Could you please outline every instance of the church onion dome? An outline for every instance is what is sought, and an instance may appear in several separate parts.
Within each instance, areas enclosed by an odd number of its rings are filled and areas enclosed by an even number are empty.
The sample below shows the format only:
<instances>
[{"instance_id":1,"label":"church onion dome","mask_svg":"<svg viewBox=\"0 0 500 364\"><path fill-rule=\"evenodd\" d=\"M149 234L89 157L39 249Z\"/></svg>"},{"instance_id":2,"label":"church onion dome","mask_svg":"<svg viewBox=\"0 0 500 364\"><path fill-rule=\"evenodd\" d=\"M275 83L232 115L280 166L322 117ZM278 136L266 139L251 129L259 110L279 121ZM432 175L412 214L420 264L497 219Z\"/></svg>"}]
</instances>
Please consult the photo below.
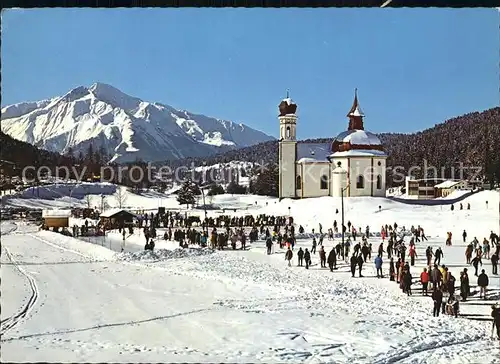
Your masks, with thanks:
<instances>
[{"instance_id":1,"label":"church onion dome","mask_svg":"<svg viewBox=\"0 0 500 364\"><path fill-rule=\"evenodd\" d=\"M280 102L279 107L280 116L295 114L297 109L297 105L289 96L289 92L287 92L287 97Z\"/></svg>"},{"instance_id":2,"label":"church onion dome","mask_svg":"<svg viewBox=\"0 0 500 364\"><path fill-rule=\"evenodd\" d=\"M331 149L333 153L339 152L343 152L355 150L360 150L369 151L371 150L383 152L384 150L383 146L379 138L374 134L370 132L363 130L351 130L340 133L335 139L332 144Z\"/></svg>"},{"instance_id":3,"label":"church onion dome","mask_svg":"<svg viewBox=\"0 0 500 364\"><path fill-rule=\"evenodd\" d=\"M343 143L349 143L352 145L374 146L378 146L382 145L380 139L373 133L363 130L349 130L351 131L346 131L339 134L334 140Z\"/></svg>"}]
</instances>

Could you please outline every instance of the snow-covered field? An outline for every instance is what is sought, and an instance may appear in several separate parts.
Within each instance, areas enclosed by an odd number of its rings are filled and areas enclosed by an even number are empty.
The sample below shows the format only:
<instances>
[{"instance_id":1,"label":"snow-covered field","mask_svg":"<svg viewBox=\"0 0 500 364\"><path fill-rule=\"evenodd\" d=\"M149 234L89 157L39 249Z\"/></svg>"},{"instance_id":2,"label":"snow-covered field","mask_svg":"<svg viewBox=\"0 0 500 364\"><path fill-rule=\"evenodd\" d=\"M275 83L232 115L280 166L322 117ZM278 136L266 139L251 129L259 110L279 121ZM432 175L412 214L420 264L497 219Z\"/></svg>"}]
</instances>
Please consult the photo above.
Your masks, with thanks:
<instances>
[{"instance_id":1,"label":"snow-covered field","mask_svg":"<svg viewBox=\"0 0 500 364\"><path fill-rule=\"evenodd\" d=\"M209 252L200 249L176 250L175 244L158 240L155 253L132 252L117 254L103 246L48 232L39 232L31 225L19 221L2 223L2 266L1 356L4 361L113 362L226 362L389 363L500 363L499 343L490 340L491 323L446 316L432 318L432 299L419 295L417 286L413 297L407 297L389 279L375 279L373 262L364 265L364 278L351 278L346 264L341 264L337 272L319 268L318 256L314 254L312 268L287 267L283 251L276 247L274 255L266 255L263 242L256 242L246 251ZM443 247L445 263L457 279L465 263L461 232L466 228L470 241L475 235L480 241L493 230L499 231L498 192L481 192L462 201L471 204L471 210L450 210L449 206L413 206L378 198L345 198L345 219L364 229L367 224L376 233L383 224L422 225L430 242L417 244L420 257L427 245ZM309 232L321 222L324 230L332 226L333 220L340 222L340 199L324 198L291 201L252 196L223 195L212 198L219 210L209 211L209 215L225 212L235 215L260 214L290 215ZM3 202L8 205L68 207L85 203L82 197L40 199L6 196ZM157 195L127 193L127 204L135 208L156 209L159 204ZM473 296L468 304L461 304L461 313L487 316L490 309ZM490 298L500 300L500 279L490 276ZM140 249L144 241L138 234L127 238L127 243ZM162 197L161 206L180 208L171 196ZM447 230L454 233L454 246L446 247L444 243ZM419 258L411 273L417 277L425 262ZM310 248L311 238L298 239L298 246ZM119 241L118 233L110 233L106 241ZM370 238L375 251L381 238ZM491 274L491 266L485 259L483 268ZM476 280L470 267L471 284L475 286ZM325 249L329 251L333 243L325 240ZM107 198L112 207L113 194ZM389 268L385 258L384 272Z\"/></svg>"}]
</instances>

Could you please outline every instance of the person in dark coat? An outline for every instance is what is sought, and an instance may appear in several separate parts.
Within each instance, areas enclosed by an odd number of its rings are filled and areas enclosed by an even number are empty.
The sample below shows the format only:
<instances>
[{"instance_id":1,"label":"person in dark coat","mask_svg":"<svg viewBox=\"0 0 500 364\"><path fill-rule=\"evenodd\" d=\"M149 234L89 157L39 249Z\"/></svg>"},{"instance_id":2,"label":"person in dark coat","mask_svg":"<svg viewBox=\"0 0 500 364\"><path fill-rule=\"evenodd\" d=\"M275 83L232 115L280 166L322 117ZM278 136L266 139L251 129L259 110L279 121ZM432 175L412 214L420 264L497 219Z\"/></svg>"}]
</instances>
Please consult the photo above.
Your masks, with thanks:
<instances>
[{"instance_id":1,"label":"person in dark coat","mask_svg":"<svg viewBox=\"0 0 500 364\"><path fill-rule=\"evenodd\" d=\"M475 276L478 276L478 267L480 263L482 267L482 262L480 258L477 255L473 260L472 258L471 264L475 269Z\"/></svg>"},{"instance_id":2,"label":"person in dark coat","mask_svg":"<svg viewBox=\"0 0 500 364\"><path fill-rule=\"evenodd\" d=\"M357 256L360 253L361 245L358 241L358 243L354 245L353 250L353 255Z\"/></svg>"},{"instance_id":3,"label":"person in dark coat","mask_svg":"<svg viewBox=\"0 0 500 364\"><path fill-rule=\"evenodd\" d=\"M350 259L350 266L352 277L355 277L355 273L358 260L356 256L352 255Z\"/></svg>"},{"instance_id":4,"label":"person in dark coat","mask_svg":"<svg viewBox=\"0 0 500 364\"><path fill-rule=\"evenodd\" d=\"M433 310L433 315L434 317L438 317L439 315L443 299L443 294L441 290L436 287L438 286L434 286L434 290L432 294L432 298L434 303Z\"/></svg>"},{"instance_id":5,"label":"person in dark coat","mask_svg":"<svg viewBox=\"0 0 500 364\"><path fill-rule=\"evenodd\" d=\"M435 264L440 265L440 261L444 256L444 255L440 247L438 247L434 253L434 258L435 256L434 263Z\"/></svg>"},{"instance_id":6,"label":"person in dark coat","mask_svg":"<svg viewBox=\"0 0 500 364\"><path fill-rule=\"evenodd\" d=\"M438 267L437 264L435 264L431 274L431 279L433 283L433 285L437 286L439 289L441 286L443 276Z\"/></svg>"},{"instance_id":7,"label":"person in dark coat","mask_svg":"<svg viewBox=\"0 0 500 364\"><path fill-rule=\"evenodd\" d=\"M266 241L267 253L269 255L271 255L272 247L273 242L272 241L271 237L268 237Z\"/></svg>"},{"instance_id":8,"label":"person in dark coat","mask_svg":"<svg viewBox=\"0 0 500 364\"><path fill-rule=\"evenodd\" d=\"M320 263L321 268L326 268L326 251L325 251L323 246L322 245L319 251Z\"/></svg>"},{"instance_id":9,"label":"person in dark coat","mask_svg":"<svg viewBox=\"0 0 500 364\"><path fill-rule=\"evenodd\" d=\"M478 275L477 283L480 288L480 292L479 297L480 298L486 299L486 290L489 283L489 279L485 272L484 268L479 276Z\"/></svg>"},{"instance_id":10,"label":"person in dark coat","mask_svg":"<svg viewBox=\"0 0 500 364\"><path fill-rule=\"evenodd\" d=\"M303 266L304 252L300 246L298 253L297 251L298 261L298 266Z\"/></svg>"},{"instance_id":11,"label":"person in dark coat","mask_svg":"<svg viewBox=\"0 0 500 364\"><path fill-rule=\"evenodd\" d=\"M357 261L359 269L359 277L363 277L362 272L362 268L364 261L365 263L365 258L362 256L358 256Z\"/></svg>"},{"instance_id":12,"label":"person in dark coat","mask_svg":"<svg viewBox=\"0 0 500 364\"><path fill-rule=\"evenodd\" d=\"M363 256L363 263L366 263L368 257L370 252L369 246L365 244L364 244L361 249L361 252Z\"/></svg>"},{"instance_id":13,"label":"person in dark coat","mask_svg":"<svg viewBox=\"0 0 500 364\"><path fill-rule=\"evenodd\" d=\"M402 260L399 257L396 263L396 283L400 283L400 273Z\"/></svg>"},{"instance_id":14,"label":"person in dark coat","mask_svg":"<svg viewBox=\"0 0 500 364\"><path fill-rule=\"evenodd\" d=\"M492 305L492 311L491 315L493 319L493 328L495 328L496 326L497 336L500 341L500 304L499 306L498 303L496 305Z\"/></svg>"},{"instance_id":15,"label":"person in dark coat","mask_svg":"<svg viewBox=\"0 0 500 364\"><path fill-rule=\"evenodd\" d=\"M427 249L426 248L427 265L428 267L429 265L430 267L432 258L433 254L432 249L429 245Z\"/></svg>"},{"instance_id":16,"label":"person in dark coat","mask_svg":"<svg viewBox=\"0 0 500 364\"><path fill-rule=\"evenodd\" d=\"M310 253L306 247L304 255L305 265L306 263L305 268L308 269L311 263L311 257Z\"/></svg>"},{"instance_id":17,"label":"person in dark coat","mask_svg":"<svg viewBox=\"0 0 500 364\"><path fill-rule=\"evenodd\" d=\"M449 273L448 271L447 280L447 287L448 291L450 294L451 295L453 294L454 296L455 288L455 283L456 279L455 278L450 271Z\"/></svg>"},{"instance_id":18,"label":"person in dark coat","mask_svg":"<svg viewBox=\"0 0 500 364\"><path fill-rule=\"evenodd\" d=\"M293 253L290 247L288 247L288 249L285 254L285 260L289 261L288 262L288 266L290 267L291 265L291 261L293 257Z\"/></svg>"},{"instance_id":19,"label":"person in dark coat","mask_svg":"<svg viewBox=\"0 0 500 364\"><path fill-rule=\"evenodd\" d=\"M391 256L389 266L389 273L390 281L395 281L395 276L396 274L394 262L394 260Z\"/></svg>"},{"instance_id":20,"label":"person in dark coat","mask_svg":"<svg viewBox=\"0 0 500 364\"><path fill-rule=\"evenodd\" d=\"M470 286L469 279L467 271L467 269L463 269L465 271L461 272L460 281L460 294L462 298L463 302L464 300L465 302L470 294Z\"/></svg>"},{"instance_id":21,"label":"person in dark coat","mask_svg":"<svg viewBox=\"0 0 500 364\"><path fill-rule=\"evenodd\" d=\"M498 253L495 252L491 257L492 269L492 274L497 275L498 273L498 267L499 257Z\"/></svg>"},{"instance_id":22,"label":"person in dark coat","mask_svg":"<svg viewBox=\"0 0 500 364\"><path fill-rule=\"evenodd\" d=\"M404 287L404 292L406 292L408 296L412 295L411 289L412 281L412 276L409 270L405 270L403 277Z\"/></svg>"},{"instance_id":23,"label":"person in dark coat","mask_svg":"<svg viewBox=\"0 0 500 364\"><path fill-rule=\"evenodd\" d=\"M330 270L333 271L334 269L337 270L336 264L337 262L336 252L334 248L333 247L329 254L327 260Z\"/></svg>"}]
</instances>

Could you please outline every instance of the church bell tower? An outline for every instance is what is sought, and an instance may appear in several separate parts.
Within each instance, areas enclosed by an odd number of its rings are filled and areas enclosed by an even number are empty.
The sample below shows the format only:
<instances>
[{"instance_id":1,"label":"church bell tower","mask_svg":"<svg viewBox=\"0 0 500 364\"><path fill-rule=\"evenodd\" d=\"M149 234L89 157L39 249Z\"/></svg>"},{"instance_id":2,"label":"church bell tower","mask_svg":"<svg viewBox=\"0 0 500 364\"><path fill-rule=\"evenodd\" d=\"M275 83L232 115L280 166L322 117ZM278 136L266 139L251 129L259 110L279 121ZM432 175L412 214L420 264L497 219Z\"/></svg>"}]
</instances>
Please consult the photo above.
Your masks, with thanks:
<instances>
[{"instance_id":1,"label":"church bell tower","mask_svg":"<svg viewBox=\"0 0 500 364\"><path fill-rule=\"evenodd\" d=\"M287 92L287 97L280 102L279 107L279 119L280 127L279 150L279 198L294 198L297 196L296 192L298 186L295 186L296 178L296 146L297 142L296 137L296 128L297 118L296 114L297 106L290 97L289 92Z\"/></svg>"}]
</instances>

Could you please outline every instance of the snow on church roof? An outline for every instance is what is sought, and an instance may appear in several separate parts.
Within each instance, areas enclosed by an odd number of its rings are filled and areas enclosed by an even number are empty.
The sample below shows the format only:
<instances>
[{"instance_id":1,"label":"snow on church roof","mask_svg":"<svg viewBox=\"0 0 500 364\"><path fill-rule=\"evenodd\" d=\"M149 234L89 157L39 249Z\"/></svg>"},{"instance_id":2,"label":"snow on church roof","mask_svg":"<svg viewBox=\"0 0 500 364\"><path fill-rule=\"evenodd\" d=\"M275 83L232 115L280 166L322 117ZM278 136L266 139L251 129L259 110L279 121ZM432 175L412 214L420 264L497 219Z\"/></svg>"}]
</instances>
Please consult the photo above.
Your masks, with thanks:
<instances>
[{"instance_id":1,"label":"snow on church roof","mask_svg":"<svg viewBox=\"0 0 500 364\"><path fill-rule=\"evenodd\" d=\"M356 106L355 110L354 111L350 113L350 115L355 116L364 116L363 112L360 110L359 106Z\"/></svg>"},{"instance_id":2,"label":"snow on church roof","mask_svg":"<svg viewBox=\"0 0 500 364\"><path fill-rule=\"evenodd\" d=\"M363 130L351 130L344 132L340 133L336 138L337 141L345 143L349 142L354 145L382 145L380 139L374 134L370 132Z\"/></svg>"},{"instance_id":3,"label":"snow on church roof","mask_svg":"<svg viewBox=\"0 0 500 364\"><path fill-rule=\"evenodd\" d=\"M297 163L314 162L328 162L327 158L331 153L331 147L330 143L297 143Z\"/></svg>"},{"instance_id":4,"label":"snow on church roof","mask_svg":"<svg viewBox=\"0 0 500 364\"><path fill-rule=\"evenodd\" d=\"M344 151L340 152L336 152L330 155L332 157L384 157L388 155L384 152L379 150L366 150L354 149L352 150Z\"/></svg>"},{"instance_id":5,"label":"snow on church roof","mask_svg":"<svg viewBox=\"0 0 500 364\"><path fill-rule=\"evenodd\" d=\"M284 101L289 105L295 104L293 100L290 98L288 97L282 100L283 101Z\"/></svg>"}]
</instances>

